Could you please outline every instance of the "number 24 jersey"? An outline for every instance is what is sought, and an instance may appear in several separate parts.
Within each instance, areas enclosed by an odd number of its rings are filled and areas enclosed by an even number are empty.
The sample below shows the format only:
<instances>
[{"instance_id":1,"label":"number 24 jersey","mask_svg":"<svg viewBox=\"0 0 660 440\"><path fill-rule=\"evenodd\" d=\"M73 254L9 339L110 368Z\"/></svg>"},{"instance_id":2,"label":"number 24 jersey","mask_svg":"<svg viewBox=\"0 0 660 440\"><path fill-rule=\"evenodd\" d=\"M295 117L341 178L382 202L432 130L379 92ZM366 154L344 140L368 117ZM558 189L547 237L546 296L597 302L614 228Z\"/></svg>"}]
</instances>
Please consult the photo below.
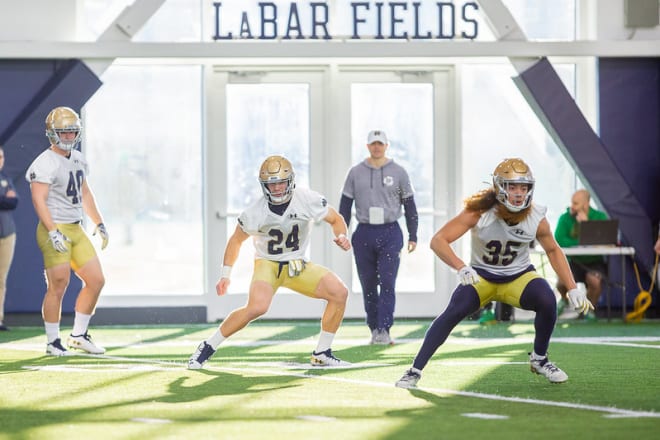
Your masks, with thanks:
<instances>
[{"instance_id":1,"label":"number 24 jersey","mask_svg":"<svg viewBox=\"0 0 660 440\"><path fill-rule=\"evenodd\" d=\"M307 260L306 253L309 243L312 222L319 222L327 216L329 208L324 196L312 190L305 188L295 188L288 206L281 216L271 211L265 198L261 197L239 216L238 221L244 232L252 236L256 252L256 258L274 261L287 261L301 258Z\"/></svg>"}]
</instances>

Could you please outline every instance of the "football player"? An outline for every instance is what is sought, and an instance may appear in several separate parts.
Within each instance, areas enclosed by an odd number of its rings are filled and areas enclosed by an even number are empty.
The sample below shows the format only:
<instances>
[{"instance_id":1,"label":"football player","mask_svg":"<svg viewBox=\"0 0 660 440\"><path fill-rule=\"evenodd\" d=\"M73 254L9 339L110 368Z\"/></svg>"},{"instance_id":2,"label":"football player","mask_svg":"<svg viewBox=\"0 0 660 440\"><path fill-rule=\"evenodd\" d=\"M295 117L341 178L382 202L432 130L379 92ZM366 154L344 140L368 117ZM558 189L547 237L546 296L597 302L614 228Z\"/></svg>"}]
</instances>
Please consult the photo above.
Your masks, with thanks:
<instances>
[{"instance_id":1,"label":"football player","mask_svg":"<svg viewBox=\"0 0 660 440\"><path fill-rule=\"evenodd\" d=\"M311 353L311 366L347 366L351 364L334 356L330 346L343 318L348 290L342 281L331 270L307 260L305 256L308 247L312 223L324 221L331 226L336 244L346 252L352 247L346 236L347 227L343 218L335 209L329 206L322 195L309 189L296 187L294 171L290 161L283 156L275 155L267 158L260 167L259 180L264 196L247 208L239 217L234 233L228 240L224 254L223 265L216 289L217 295L225 295L230 284L231 269L238 257L242 243L252 235L256 252L253 275L246 305L231 312L211 337L201 342L188 361L188 369L200 369L224 340L267 312L278 287L285 287L310 297L326 300L327 304L321 320L321 330L316 350Z\"/></svg>"},{"instance_id":2,"label":"football player","mask_svg":"<svg viewBox=\"0 0 660 440\"><path fill-rule=\"evenodd\" d=\"M68 347L94 354L103 354L105 349L95 344L87 330L105 280L98 256L90 240L81 225L84 212L96 226L94 235L98 233L102 241L101 248L107 247L109 237L92 191L87 180L88 164L82 153L74 148L80 139L82 131L81 120L75 111L67 107L56 107L46 117L46 134L50 142L50 147L40 154L27 169L26 178L30 185L32 200L39 221L36 232L37 243L43 255L47 287L42 307L42 311L47 339L47 355L66 356L71 353L62 344L60 337L61 306L64 294L69 283L71 268L84 283L76 299L73 329L67 340Z\"/></svg>"},{"instance_id":3,"label":"football player","mask_svg":"<svg viewBox=\"0 0 660 440\"><path fill-rule=\"evenodd\" d=\"M421 376L421 372L437 349L443 344L455 326L462 320L490 301L497 301L535 312L535 338L529 359L531 371L544 376L552 383L566 382L568 375L547 359L547 351L556 320L556 301L554 292L546 280L539 275L530 261L529 253L530 243L535 240L542 246L552 267L561 281L569 288L568 297L576 310L583 312L593 308L584 291L577 288L565 255L555 240L545 215L548 208L532 203L535 180L529 167L523 160L517 158L503 160L494 170L492 187L477 193L467 199L463 210L436 232L431 242L431 248L441 260L458 272L459 286L455 289L446 310L433 321L411 366L394 385L404 388L415 387ZM465 264L456 254L450 245L470 230L472 248L470 265Z\"/></svg>"}]
</instances>

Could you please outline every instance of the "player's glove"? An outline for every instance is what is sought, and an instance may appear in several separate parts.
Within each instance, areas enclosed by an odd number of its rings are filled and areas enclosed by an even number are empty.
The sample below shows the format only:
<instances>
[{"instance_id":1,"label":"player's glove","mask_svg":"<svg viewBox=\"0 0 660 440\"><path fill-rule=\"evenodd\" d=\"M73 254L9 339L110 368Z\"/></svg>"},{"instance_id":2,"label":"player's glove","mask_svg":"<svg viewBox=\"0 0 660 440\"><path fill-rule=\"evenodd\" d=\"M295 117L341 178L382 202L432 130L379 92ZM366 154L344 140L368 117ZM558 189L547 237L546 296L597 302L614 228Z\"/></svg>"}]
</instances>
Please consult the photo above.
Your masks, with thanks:
<instances>
[{"instance_id":1,"label":"player's glove","mask_svg":"<svg viewBox=\"0 0 660 440\"><path fill-rule=\"evenodd\" d=\"M300 275L304 269L306 264L304 260L300 259L293 259L295 260L290 260L288 263L288 273L290 277L294 277Z\"/></svg>"},{"instance_id":2,"label":"player's glove","mask_svg":"<svg viewBox=\"0 0 660 440\"><path fill-rule=\"evenodd\" d=\"M583 314L588 312L590 310L594 310L594 307L591 302L587 299L586 292L583 286L578 285L578 287L567 292L567 296L570 302L576 311Z\"/></svg>"},{"instance_id":3,"label":"player's glove","mask_svg":"<svg viewBox=\"0 0 660 440\"><path fill-rule=\"evenodd\" d=\"M470 285L475 284L479 282L479 276L475 270L471 267L466 265L461 268L458 272L459 282L463 285Z\"/></svg>"},{"instance_id":4,"label":"player's glove","mask_svg":"<svg viewBox=\"0 0 660 440\"><path fill-rule=\"evenodd\" d=\"M66 243L72 241L57 229L54 230L48 232L50 242L53 247L57 252L62 253L66 253L68 250Z\"/></svg>"},{"instance_id":5,"label":"player's glove","mask_svg":"<svg viewBox=\"0 0 660 440\"><path fill-rule=\"evenodd\" d=\"M109 235L105 226L104 223L99 223L96 227L92 235L96 235L98 231L98 233L102 241L101 248L102 250L105 249L108 244L109 239Z\"/></svg>"}]
</instances>

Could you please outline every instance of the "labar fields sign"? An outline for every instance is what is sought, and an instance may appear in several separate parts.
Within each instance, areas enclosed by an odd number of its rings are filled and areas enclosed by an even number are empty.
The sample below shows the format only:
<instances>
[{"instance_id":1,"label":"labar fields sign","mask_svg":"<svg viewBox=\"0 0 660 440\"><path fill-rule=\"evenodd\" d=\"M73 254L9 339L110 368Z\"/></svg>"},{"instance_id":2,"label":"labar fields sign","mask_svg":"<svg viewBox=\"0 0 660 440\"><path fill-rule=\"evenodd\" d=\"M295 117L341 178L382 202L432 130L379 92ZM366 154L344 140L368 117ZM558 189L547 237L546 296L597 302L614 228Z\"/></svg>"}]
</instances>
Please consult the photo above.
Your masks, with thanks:
<instances>
[{"instance_id":1,"label":"labar fields sign","mask_svg":"<svg viewBox=\"0 0 660 440\"><path fill-rule=\"evenodd\" d=\"M220 2L213 2L214 33L213 40L249 39L270 40L332 39L333 19L343 22L342 38L359 39L363 38L376 39L402 39L409 40L440 39L449 40L457 38L473 40L477 38L479 29L477 19L479 7L476 2L420 1L368 2L370 1L342 2L300 1L287 3L263 2L252 3L240 0L241 8L227 7L230 1ZM337 3L341 3L341 10L331 11L332 6L339 7Z\"/></svg>"}]
</instances>

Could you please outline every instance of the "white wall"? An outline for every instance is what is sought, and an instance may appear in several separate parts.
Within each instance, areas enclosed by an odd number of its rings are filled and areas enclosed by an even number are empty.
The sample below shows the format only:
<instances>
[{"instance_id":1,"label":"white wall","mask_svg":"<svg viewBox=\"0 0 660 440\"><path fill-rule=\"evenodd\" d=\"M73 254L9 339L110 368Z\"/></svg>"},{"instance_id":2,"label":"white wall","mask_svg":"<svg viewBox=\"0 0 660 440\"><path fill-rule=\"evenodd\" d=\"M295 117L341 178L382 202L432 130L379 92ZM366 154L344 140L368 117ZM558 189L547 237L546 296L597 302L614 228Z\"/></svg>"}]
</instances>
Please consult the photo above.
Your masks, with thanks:
<instances>
[{"instance_id":1,"label":"white wall","mask_svg":"<svg viewBox=\"0 0 660 440\"><path fill-rule=\"evenodd\" d=\"M625 28L624 4L624 0L601 0L596 2L598 7L597 24L597 35L599 40L656 40L660 39L660 26L649 28Z\"/></svg>"},{"instance_id":2,"label":"white wall","mask_svg":"<svg viewBox=\"0 0 660 440\"><path fill-rule=\"evenodd\" d=\"M70 41L75 39L76 31L77 0L27 0L23 1L11 0L0 0L0 14L2 18L2 26L0 26L0 40L11 41L29 40L34 41Z\"/></svg>"}]
</instances>

